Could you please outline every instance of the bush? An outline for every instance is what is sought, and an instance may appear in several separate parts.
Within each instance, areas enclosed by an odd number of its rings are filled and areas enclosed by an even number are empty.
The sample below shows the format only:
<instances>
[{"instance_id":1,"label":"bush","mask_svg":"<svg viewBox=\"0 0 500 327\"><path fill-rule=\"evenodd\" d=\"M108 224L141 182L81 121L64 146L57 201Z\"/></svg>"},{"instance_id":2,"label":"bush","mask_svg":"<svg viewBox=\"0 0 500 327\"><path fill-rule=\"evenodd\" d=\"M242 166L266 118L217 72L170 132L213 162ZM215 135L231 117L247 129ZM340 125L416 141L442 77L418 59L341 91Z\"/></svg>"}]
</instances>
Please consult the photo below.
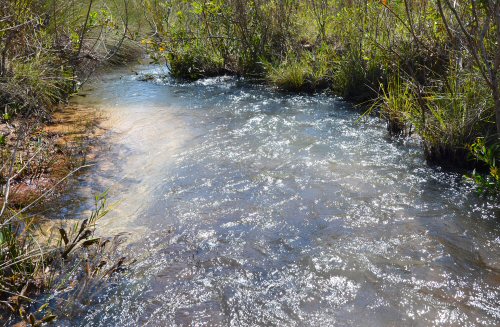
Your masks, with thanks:
<instances>
[{"instance_id":1,"label":"bush","mask_svg":"<svg viewBox=\"0 0 500 327\"><path fill-rule=\"evenodd\" d=\"M410 134L412 129L420 135L423 141L427 159L431 162L447 166L467 166L471 164L465 160L467 153L466 145L471 143L483 133L493 129L494 110L487 89L482 83L482 79L475 74L459 74L455 72L450 72L445 82L435 81L433 85L425 87L420 86L414 82L397 77L388 84L381 97L382 109L381 113L388 122L390 133L398 135L402 134L406 135Z\"/></svg>"},{"instance_id":2,"label":"bush","mask_svg":"<svg viewBox=\"0 0 500 327\"><path fill-rule=\"evenodd\" d=\"M487 167L489 173L486 175L482 174L474 170L472 174L468 177L476 183L480 194L491 195L500 195L500 167L497 165L500 160L500 146L498 143L494 143L487 145L484 138L477 138L475 142L468 147L473 158L474 159Z\"/></svg>"}]
</instances>

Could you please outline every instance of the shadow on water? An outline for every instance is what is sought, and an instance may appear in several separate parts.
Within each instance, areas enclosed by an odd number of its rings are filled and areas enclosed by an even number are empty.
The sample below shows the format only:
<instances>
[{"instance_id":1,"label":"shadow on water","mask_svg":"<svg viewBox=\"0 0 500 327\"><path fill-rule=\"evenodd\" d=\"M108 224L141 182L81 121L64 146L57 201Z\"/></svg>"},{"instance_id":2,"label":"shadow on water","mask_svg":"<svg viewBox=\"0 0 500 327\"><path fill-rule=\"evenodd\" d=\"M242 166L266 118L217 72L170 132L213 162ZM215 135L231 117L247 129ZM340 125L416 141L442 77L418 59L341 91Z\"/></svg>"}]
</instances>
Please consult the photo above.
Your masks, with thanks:
<instances>
[{"instance_id":1,"label":"shadow on water","mask_svg":"<svg viewBox=\"0 0 500 327\"><path fill-rule=\"evenodd\" d=\"M478 197L463 182L460 176L425 164L417 140L388 142L382 123L371 118L362 124L356 123L358 114L345 103L324 95L283 95L229 76L179 84L160 77L146 83L128 72L120 72L94 84L90 95L79 100L85 104L101 107L109 117L108 152L102 155L93 171L78 181L78 191L87 194L110 187L112 200L121 200L121 205L104 221L101 229L104 234L126 231L132 236L124 251L138 260L118 282L107 289L77 317L65 321L66 325L147 326L169 325L294 326L361 325L379 326L460 325L497 325L500 320L500 245L499 210L496 205ZM143 72L158 76L154 68L143 67ZM71 204L62 206L78 211L85 207Z\"/></svg>"}]
</instances>

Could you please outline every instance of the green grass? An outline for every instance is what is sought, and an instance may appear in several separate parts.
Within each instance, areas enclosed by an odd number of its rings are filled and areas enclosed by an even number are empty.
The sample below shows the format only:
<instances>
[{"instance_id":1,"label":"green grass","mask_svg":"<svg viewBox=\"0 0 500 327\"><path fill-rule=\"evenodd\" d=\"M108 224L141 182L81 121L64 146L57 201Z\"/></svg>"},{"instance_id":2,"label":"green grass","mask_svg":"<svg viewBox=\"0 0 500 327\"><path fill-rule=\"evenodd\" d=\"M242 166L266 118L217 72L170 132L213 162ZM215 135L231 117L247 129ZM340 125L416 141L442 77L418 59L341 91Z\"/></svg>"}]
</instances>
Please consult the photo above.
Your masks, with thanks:
<instances>
[{"instance_id":1,"label":"green grass","mask_svg":"<svg viewBox=\"0 0 500 327\"><path fill-rule=\"evenodd\" d=\"M473 143L476 138L494 128L494 114L492 100L488 96L488 92L480 77L475 74L463 74L451 73L445 81L435 81L433 85L423 87L411 81L400 78L396 78L389 82L380 99L382 116L387 120L390 133L398 135L408 135L412 129L422 138L427 159L431 162L449 166L471 166L472 162L465 160L468 152L467 145Z\"/></svg>"},{"instance_id":2,"label":"green grass","mask_svg":"<svg viewBox=\"0 0 500 327\"><path fill-rule=\"evenodd\" d=\"M310 81L312 73L312 69L308 63L303 61L302 62L295 60L290 60L282 63L277 67L270 66L267 78L274 85L284 90L291 91L302 91L310 87Z\"/></svg>"}]
</instances>

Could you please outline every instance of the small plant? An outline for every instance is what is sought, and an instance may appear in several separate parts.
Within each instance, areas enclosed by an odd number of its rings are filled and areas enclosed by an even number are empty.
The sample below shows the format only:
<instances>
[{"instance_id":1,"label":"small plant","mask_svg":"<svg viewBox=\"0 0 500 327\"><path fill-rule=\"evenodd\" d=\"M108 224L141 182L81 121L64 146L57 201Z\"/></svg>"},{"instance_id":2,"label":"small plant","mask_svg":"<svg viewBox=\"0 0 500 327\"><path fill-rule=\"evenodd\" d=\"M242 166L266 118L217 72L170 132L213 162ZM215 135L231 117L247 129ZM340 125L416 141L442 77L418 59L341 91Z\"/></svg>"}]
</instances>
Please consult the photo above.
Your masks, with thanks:
<instances>
[{"instance_id":1,"label":"small plant","mask_svg":"<svg viewBox=\"0 0 500 327\"><path fill-rule=\"evenodd\" d=\"M99 238L94 236L94 232L97 221L110 211L106 203L106 193L95 197L96 205L89 218L77 223L70 227L61 226L55 233L48 231L33 218L26 217L13 212L0 218L0 308L7 309L0 316L11 322L21 320L32 326L40 326L56 319L59 308L48 306L57 292L59 298L64 298L66 306L78 300L87 293L99 288L100 283L115 273L123 269L125 258L115 258L111 256L114 244L120 241ZM40 299L39 295L50 291L54 293L45 299Z\"/></svg>"},{"instance_id":2,"label":"small plant","mask_svg":"<svg viewBox=\"0 0 500 327\"><path fill-rule=\"evenodd\" d=\"M300 62L296 60L290 60L289 62L285 62L276 68L270 66L268 77L271 83L277 86L282 89L290 91L301 91L306 87L311 74L311 69L308 64L304 62Z\"/></svg>"},{"instance_id":3,"label":"small plant","mask_svg":"<svg viewBox=\"0 0 500 327\"><path fill-rule=\"evenodd\" d=\"M500 168L497 166L500 159L500 144L496 143L489 145L486 142L484 138L477 138L475 142L471 145L469 147L471 154L476 160L486 165L489 170L489 174L485 175L478 173L475 169L472 174L473 175L467 176L478 185L478 190L480 194L496 195L500 194Z\"/></svg>"},{"instance_id":4,"label":"small plant","mask_svg":"<svg viewBox=\"0 0 500 327\"><path fill-rule=\"evenodd\" d=\"M305 51L301 53L300 58L296 58L295 54L289 54L286 59L276 67L269 63L266 64L267 74L267 80L272 84L283 90L296 92L305 91L312 91L325 88L329 85L330 81L329 79L330 71L329 63L330 59L327 51L323 49L318 49L320 51L310 52Z\"/></svg>"}]
</instances>

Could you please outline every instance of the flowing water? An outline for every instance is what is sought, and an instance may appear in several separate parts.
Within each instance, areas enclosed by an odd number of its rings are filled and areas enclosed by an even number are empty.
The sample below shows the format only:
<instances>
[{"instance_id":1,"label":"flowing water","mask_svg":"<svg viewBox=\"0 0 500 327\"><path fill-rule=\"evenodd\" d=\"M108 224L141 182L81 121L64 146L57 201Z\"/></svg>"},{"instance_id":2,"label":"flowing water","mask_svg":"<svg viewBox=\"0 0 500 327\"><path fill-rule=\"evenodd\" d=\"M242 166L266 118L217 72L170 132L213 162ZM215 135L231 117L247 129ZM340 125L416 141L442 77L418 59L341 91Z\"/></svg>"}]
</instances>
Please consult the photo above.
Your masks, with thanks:
<instances>
[{"instance_id":1,"label":"flowing water","mask_svg":"<svg viewBox=\"0 0 500 327\"><path fill-rule=\"evenodd\" d=\"M102 291L79 316L64 323L85 326L493 326L500 324L500 209L477 195L457 175L426 165L418 142L387 139L384 124L374 117L359 123L359 113L346 103L327 95L296 95L279 93L235 78L226 77L206 79L191 83L177 83L159 77L145 83L130 71L103 76L79 102L101 108L107 118L106 151L101 154L96 166L78 181L77 191L85 194L110 188L110 198L122 202L102 221L99 231L106 235L127 231L128 240L123 253L138 260L124 276ZM61 215L69 217L89 203L68 201ZM155 68L141 67L142 72L156 73Z\"/></svg>"}]
</instances>

